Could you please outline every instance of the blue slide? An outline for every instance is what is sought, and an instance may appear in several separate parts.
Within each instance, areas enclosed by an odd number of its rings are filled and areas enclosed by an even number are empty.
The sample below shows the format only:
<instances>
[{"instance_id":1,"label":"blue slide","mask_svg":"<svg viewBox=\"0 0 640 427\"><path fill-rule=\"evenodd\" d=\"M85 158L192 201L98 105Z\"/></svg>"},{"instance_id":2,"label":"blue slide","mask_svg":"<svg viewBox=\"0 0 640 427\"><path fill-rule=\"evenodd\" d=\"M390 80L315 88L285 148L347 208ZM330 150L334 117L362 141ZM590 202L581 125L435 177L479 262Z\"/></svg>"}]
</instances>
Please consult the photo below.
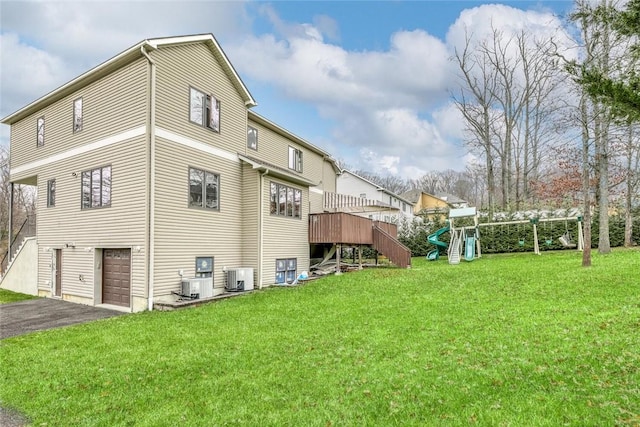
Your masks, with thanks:
<instances>
[{"instance_id":1,"label":"blue slide","mask_svg":"<svg viewBox=\"0 0 640 427\"><path fill-rule=\"evenodd\" d=\"M467 236L466 240L465 259L467 261L473 261L475 256L475 237L473 236Z\"/></svg>"},{"instance_id":2,"label":"blue slide","mask_svg":"<svg viewBox=\"0 0 640 427\"><path fill-rule=\"evenodd\" d=\"M428 242L436 246L436 249L430 251L427 255L427 260L436 260L439 258L440 250L448 248L448 243L440 241L438 238L443 234L449 231L451 229L447 226L438 230L434 233L428 236Z\"/></svg>"}]
</instances>

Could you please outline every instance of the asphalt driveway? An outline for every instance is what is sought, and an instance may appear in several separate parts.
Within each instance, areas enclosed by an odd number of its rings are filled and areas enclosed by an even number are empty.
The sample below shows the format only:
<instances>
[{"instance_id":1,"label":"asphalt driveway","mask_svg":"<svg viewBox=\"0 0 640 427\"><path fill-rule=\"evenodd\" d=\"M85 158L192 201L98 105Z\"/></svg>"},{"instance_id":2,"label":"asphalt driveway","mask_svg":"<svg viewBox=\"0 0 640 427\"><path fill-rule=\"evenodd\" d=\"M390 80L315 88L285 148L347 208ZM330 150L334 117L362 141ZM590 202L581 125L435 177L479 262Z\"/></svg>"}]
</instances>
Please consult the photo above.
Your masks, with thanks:
<instances>
[{"instance_id":1,"label":"asphalt driveway","mask_svg":"<svg viewBox=\"0 0 640 427\"><path fill-rule=\"evenodd\" d=\"M37 298L39 299L28 300L6 304L0 304L0 339L7 338L37 331L50 329L127 314L122 312L59 300L48 298Z\"/></svg>"}]
</instances>

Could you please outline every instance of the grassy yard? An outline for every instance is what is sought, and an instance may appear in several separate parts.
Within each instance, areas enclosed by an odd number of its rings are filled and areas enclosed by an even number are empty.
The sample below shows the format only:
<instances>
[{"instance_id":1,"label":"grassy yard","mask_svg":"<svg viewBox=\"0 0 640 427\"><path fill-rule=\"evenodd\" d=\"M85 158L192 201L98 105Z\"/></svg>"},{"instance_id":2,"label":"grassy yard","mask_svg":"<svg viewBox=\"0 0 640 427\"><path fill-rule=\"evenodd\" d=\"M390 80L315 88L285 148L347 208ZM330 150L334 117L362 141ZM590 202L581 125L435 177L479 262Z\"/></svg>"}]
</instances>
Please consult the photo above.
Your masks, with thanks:
<instances>
[{"instance_id":1,"label":"grassy yard","mask_svg":"<svg viewBox=\"0 0 640 427\"><path fill-rule=\"evenodd\" d=\"M37 298L38 297L14 292L4 289L0 289L0 304L4 304Z\"/></svg>"},{"instance_id":2,"label":"grassy yard","mask_svg":"<svg viewBox=\"0 0 640 427\"><path fill-rule=\"evenodd\" d=\"M628 250L594 258L594 267L582 270L578 252L493 256L456 266L415 258L412 270L376 269L330 277L295 288L275 288L193 309L170 312L147 312L4 340L0 345L0 401L29 415L34 425L63 426L163 426L222 425L289 426L485 425L496 426L607 426L640 424L640 251Z\"/></svg>"}]
</instances>

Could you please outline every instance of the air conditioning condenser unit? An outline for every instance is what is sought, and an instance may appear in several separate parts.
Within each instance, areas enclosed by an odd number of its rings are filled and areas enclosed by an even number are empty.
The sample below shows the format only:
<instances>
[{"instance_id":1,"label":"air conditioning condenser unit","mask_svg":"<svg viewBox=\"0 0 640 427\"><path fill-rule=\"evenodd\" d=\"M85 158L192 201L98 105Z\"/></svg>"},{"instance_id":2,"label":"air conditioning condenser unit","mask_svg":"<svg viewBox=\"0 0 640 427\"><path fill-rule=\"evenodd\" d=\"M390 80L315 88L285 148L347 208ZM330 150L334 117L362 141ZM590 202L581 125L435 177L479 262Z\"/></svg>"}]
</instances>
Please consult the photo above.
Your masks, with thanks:
<instances>
[{"instance_id":1,"label":"air conditioning condenser unit","mask_svg":"<svg viewBox=\"0 0 640 427\"><path fill-rule=\"evenodd\" d=\"M189 297L195 299L204 298L208 298L213 297L213 280L212 276L207 278L197 278L183 279L181 283L181 295Z\"/></svg>"},{"instance_id":2,"label":"air conditioning condenser unit","mask_svg":"<svg viewBox=\"0 0 640 427\"><path fill-rule=\"evenodd\" d=\"M226 272L226 281L225 290L232 292L236 292L254 290L253 272L253 268L237 268L235 269L228 269Z\"/></svg>"}]
</instances>

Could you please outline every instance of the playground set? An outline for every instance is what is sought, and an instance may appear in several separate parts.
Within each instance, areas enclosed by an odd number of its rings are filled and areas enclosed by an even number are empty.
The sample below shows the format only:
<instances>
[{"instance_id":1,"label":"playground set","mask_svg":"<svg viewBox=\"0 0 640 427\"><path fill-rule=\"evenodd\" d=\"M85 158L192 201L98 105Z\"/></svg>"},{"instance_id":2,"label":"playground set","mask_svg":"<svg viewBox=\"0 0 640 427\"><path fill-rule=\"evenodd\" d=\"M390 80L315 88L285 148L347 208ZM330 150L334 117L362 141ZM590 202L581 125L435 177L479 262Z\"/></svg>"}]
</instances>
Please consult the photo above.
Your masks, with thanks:
<instances>
[{"instance_id":1,"label":"playground set","mask_svg":"<svg viewBox=\"0 0 640 427\"><path fill-rule=\"evenodd\" d=\"M442 251L447 252L449 264L459 264L462 257L468 262L481 257L480 227L528 224L533 224L534 253L540 256L540 251L537 225L544 222L564 221L565 225L569 221L577 221L578 229L578 241L575 245L568 229L558 240L565 248L576 248L581 252L584 248L584 242L581 216L557 218L533 218L525 220L498 222L479 223L478 214L475 207L450 209L447 226L428 236L428 242L437 247L426 255L428 260L438 260ZM473 226L456 226L457 220L462 218L473 218ZM451 235L448 243L438 239L447 232ZM547 238L544 242L549 246L553 240ZM519 246L525 246L522 237L519 241Z\"/></svg>"}]
</instances>

